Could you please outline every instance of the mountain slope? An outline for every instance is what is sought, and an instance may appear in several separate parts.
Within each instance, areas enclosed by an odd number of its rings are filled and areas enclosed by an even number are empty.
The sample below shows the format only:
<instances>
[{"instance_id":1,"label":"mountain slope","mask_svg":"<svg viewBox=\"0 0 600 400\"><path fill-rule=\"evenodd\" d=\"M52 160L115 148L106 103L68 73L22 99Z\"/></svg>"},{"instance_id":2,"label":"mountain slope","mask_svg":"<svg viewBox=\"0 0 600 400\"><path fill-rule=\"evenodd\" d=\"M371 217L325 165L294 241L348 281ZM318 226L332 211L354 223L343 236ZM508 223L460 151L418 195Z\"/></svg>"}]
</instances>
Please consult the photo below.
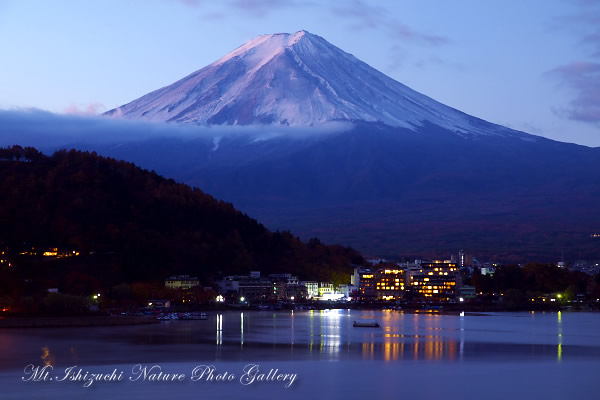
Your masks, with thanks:
<instances>
[{"instance_id":1,"label":"mountain slope","mask_svg":"<svg viewBox=\"0 0 600 400\"><path fill-rule=\"evenodd\" d=\"M411 130L370 123L357 123L353 129L335 134L302 138L282 137L259 141L238 136L222 138L216 151L209 140L188 140L162 139L133 144L95 148L114 157L129 159L233 202L236 207L259 219L272 229L292 229L306 239L313 236L353 246L371 255L443 256L464 248L483 258L508 259L517 262L531 260L553 261L561 257L596 258L600 255L600 242L589 237L600 224L600 208L596 204L600 194L600 150L538 138L536 142L523 141L519 138L489 137L484 140L466 140L438 127L428 125L416 134Z\"/></svg>"}]
</instances>

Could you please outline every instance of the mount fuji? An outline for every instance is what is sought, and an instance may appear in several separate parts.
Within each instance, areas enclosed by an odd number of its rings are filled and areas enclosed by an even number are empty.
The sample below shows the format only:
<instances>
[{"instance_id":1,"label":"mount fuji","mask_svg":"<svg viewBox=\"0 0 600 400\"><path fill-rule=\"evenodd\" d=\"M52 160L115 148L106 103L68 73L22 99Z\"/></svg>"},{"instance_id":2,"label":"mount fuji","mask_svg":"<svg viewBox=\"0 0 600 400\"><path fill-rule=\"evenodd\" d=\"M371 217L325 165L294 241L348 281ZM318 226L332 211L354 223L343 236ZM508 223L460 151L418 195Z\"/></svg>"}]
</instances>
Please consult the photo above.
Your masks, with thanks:
<instances>
[{"instance_id":1,"label":"mount fuji","mask_svg":"<svg viewBox=\"0 0 600 400\"><path fill-rule=\"evenodd\" d=\"M291 34L262 35L250 41L209 65L170 85L150 93L119 108L108 111L105 115L165 122L240 125L272 123L295 126L309 126L335 120L378 122L394 127L413 129L421 127L427 122L463 134L521 135L520 133L470 116L423 95L392 79L318 36L304 30Z\"/></svg>"},{"instance_id":2,"label":"mount fuji","mask_svg":"<svg viewBox=\"0 0 600 400\"><path fill-rule=\"evenodd\" d=\"M445 256L462 248L480 257L505 261L556 260L563 254L568 258L600 258L600 244L589 235L600 229L600 149L553 141L484 121L442 104L399 83L314 34L302 30L293 34L261 35L209 65L172 84L106 113L109 117L177 124L210 133L187 138L167 137L93 147L101 153L128 160L193 185L229 202L274 229L289 229L305 238L316 236L324 240L352 245L369 255ZM257 137L256 132L268 133L274 129L279 133Z\"/></svg>"}]
</instances>

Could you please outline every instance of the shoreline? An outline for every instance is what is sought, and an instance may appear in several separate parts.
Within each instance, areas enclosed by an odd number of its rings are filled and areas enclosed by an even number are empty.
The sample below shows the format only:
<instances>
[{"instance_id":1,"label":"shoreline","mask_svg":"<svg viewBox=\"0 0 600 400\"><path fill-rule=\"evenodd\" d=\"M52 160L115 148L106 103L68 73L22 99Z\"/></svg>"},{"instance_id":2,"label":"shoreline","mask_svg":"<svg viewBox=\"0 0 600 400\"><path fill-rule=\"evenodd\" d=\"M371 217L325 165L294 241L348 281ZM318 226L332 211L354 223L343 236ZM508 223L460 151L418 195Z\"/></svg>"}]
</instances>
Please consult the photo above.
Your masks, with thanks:
<instances>
[{"instance_id":1,"label":"shoreline","mask_svg":"<svg viewBox=\"0 0 600 400\"><path fill-rule=\"evenodd\" d=\"M114 315L110 316L11 316L0 317L0 330L9 329L77 328L90 327L96 327L127 326L160 324L162 321L156 319L152 316L123 316ZM598 310L558 309L532 310L500 310L496 309L480 310L482 309L475 310L466 308L462 310L446 309L427 309L411 308L401 309L369 308L365 307L363 308L346 308L355 311L385 311L385 310L416 314L457 315L464 314L472 316L485 316L490 313L517 312L557 312L561 311L578 312L598 312ZM240 309L222 308L217 308L206 311L213 312L225 312L240 311ZM274 310L259 310L246 308L242 311L250 311L259 312L263 311L280 312L291 311L290 309Z\"/></svg>"},{"instance_id":2,"label":"shoreline","mask_svg":"<svg viewBox=\"0 0 600 400\"><path fill-rule=\"evenodd\" d=\"M36 317L28 316L22 317L8 317L0 318L0 329L46 328L81 327L123 326L132 325L143 325L161 323L155 319L149 317L133 316L66 316L62 317L58 316L38 316Z\"/></svg>"}]
</instances>

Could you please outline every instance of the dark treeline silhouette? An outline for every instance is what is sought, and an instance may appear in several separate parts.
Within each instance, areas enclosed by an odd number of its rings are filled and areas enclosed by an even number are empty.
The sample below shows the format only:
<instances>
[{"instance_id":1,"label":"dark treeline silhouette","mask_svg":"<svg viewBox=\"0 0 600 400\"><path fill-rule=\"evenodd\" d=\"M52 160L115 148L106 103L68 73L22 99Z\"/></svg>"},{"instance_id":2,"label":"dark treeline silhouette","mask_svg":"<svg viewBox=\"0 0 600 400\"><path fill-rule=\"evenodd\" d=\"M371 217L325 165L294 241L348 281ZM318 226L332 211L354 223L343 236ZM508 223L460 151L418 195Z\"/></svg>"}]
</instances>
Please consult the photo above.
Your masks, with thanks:
<instances>
[{"instance_id":1,"label":"dark treeline silhouette","mask_svg":"<svg viewBox=\"0 0 600 400\"><path fill-rule=\"evenodd\" d=\"M594 299L600 296L600 273L594 276L578 271L573 271L553 265L537 263L529 263L522 267L515 265L506 265L498 268L493 276L489 275L482 275L477 268L468 282L475 286L477 292L488 294L494 293L498 294L503 293L507 304L521 307L527 304L530 299L549 294L559 294L562 300L575 300L578 294L586 296L591 295Z\"/></svg>"},{"instance_id":2,"label":"dark treeline silhouette","mask_svg":"<svg viewBox=\"0 0 600 400\"><path fill-rule=\"evenodd\" d=\"M304 243L289 232L271 232L255 220L236 210L231 204L217 200L199 190L138 168L134 164L79 151L59 151L51 156L44 156L35 149L15 147L0 149L0 242L14 254L10 270L4 263L0 297L35 290L44 291L49 287L57 287L62 292L84 295L98 288L109 288L124 282L158 282L171 274L191 274L199 277L203 283L223 275L246 274L251 270L259 270L263 273L288 272L298 275L301 279L328 280L333 276L351 272L351 264L364 262L361 255L355 250L337 245L326 245L317 240ZM38 248L51 247L75 249L80 256L63 258L20 256L14 249L30 247Z\"/></svg>"}]
</instances>

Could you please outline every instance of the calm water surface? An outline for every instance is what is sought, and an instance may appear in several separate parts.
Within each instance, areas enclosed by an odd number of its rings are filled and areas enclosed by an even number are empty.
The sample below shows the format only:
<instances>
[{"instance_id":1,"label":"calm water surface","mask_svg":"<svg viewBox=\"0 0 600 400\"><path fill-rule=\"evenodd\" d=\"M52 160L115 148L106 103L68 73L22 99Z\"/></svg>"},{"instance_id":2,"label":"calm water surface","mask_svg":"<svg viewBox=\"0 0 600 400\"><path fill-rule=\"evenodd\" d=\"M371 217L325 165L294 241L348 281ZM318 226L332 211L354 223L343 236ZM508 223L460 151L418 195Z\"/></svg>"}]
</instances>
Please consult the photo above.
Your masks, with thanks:
<instances>
[{"instance_id":1,"label":"calm water surface","mask_svg":"<svg viewBox=\"0 0 600 400\"><path fill-rule=\"evenodd\" d=\"M515 399L598 399L597 375L600 370L600 314L568 312L502 313L450 315L388 311L325 310L324 311L236 312L211 313L208 321L172 321L150 326L0 330L0 399L75 399L79 398L116 399L193 399L234 398L255 399L313 397L335 399L385 398L402 399L505 399L508 395ZM81 381L23 382L24 369L29 363L37 366L52 365L54 379L63 378L66 368L74 366L90 373L109 373L116 369L124 374L121 382L96 382L86 389ZM298 374L293 384L287 389L284 382L255 382L243 386L239 380L248 364L258 365L259 375L276 369L278 374ZM136 364L149 367L159 365L164 373L178 373L187 375L183 382L128 381ZM191 370L200 365L215 366L214 374L223 373L236 376L232 382L190 381ZM359 319L377 319L381 328L354 328L352 322Z\"/></svg>"}]
</instances>

